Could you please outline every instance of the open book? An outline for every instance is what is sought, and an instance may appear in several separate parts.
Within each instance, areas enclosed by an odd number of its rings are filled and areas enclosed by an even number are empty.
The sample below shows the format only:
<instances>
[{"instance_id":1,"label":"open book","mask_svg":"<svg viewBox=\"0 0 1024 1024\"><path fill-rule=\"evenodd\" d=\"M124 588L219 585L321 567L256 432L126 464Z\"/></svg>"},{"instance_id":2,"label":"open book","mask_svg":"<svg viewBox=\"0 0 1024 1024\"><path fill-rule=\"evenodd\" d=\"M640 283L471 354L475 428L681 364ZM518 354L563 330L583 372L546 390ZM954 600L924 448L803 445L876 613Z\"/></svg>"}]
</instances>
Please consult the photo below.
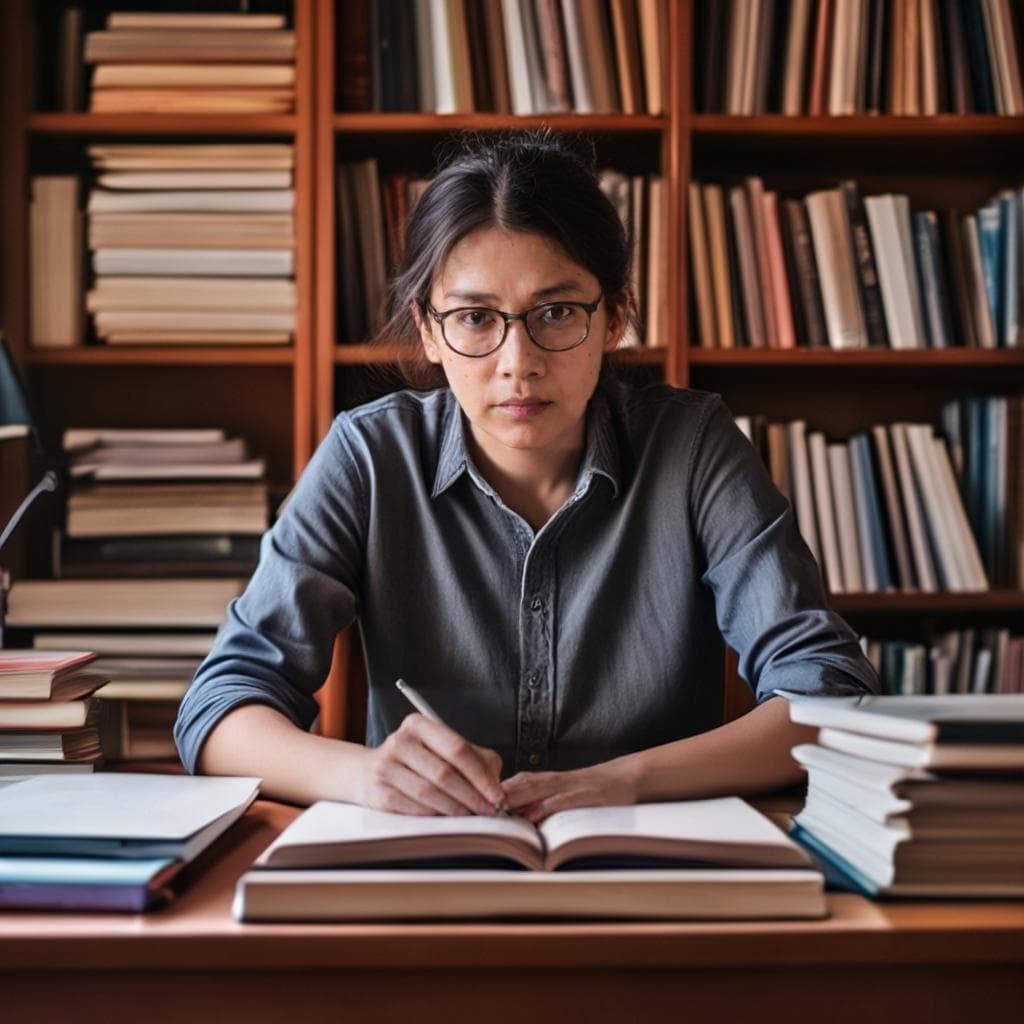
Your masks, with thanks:
<instances>
[{"instance_id":1,"label":"open book","mask_svg":"<svg viewBox=\"0 0 1024 1024\"><path fill-rule=\"evenodd\" d=\"M233 912L242 921L310 921L583 917L603 919L644 918L813 918L825 915L823 880L802 850L774 825L738 798L716 800L576 809L554 814L537 827L520 818L401 816L338 803L318 803L303 813L278 837L238 883Z\"/></svg>"},{"instance_id":2,"label":"open book","mask_svg":"<svg viewBox=\"0 0 1024 1024\"><path fill-rule=\"evenodd\" d=\"M585 866L594 862L632 866L654 862L681 862L753 867L802 868L810 863L802 849L766 818L738 798L574 809L554 814L537 827L522 818L417 816L393 814L350 804L318 801L290 824L257 861L258 868L311 868L429 863L484 864L540 870Z\"/></svg>"}]
</instances>

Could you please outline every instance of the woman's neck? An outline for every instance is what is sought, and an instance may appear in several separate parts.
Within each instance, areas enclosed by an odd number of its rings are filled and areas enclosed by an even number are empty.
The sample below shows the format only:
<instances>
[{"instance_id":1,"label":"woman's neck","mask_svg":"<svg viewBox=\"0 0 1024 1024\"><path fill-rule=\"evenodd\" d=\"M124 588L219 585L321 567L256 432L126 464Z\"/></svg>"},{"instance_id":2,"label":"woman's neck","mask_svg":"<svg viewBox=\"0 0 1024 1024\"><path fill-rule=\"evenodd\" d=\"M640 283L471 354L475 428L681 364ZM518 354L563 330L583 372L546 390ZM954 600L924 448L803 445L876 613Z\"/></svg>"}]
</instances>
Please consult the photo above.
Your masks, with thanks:
<instances>
[{"instance_id":1,"label":"woman's neck","mask_svg":"<svg viewBox=\"0 0 1024 1024\"><path fill-rule=\"evenodd\" d=\"M525 519L535 530L539 530L573 493L583 454L585 432L582 423L580 433L574 443L542 450L504 448L495 453L488 444L480 444L470 428L468 438L474 461L479 471L507 506Z\"/></svg>"}]
</instances>

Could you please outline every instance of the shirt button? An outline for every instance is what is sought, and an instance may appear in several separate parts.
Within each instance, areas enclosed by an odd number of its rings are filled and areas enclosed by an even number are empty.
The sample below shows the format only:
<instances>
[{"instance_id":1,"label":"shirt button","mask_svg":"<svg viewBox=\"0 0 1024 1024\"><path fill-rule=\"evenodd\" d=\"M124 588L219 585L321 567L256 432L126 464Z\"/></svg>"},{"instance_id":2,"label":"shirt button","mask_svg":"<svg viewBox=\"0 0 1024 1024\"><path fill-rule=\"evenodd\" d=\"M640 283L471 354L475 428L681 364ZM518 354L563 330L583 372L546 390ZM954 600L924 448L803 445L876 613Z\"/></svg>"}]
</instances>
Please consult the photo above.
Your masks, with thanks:
<instances>
[{"instance_id":1,"label":"shirt button","mask_svg":"<svg viewBox=\"0 0 1024 1024\"><path fill-rule=\"evenodd\" d=\"M540 685L540 676L538 672L531 672L528 676L526 682L531 689L536 688Z\"/></svg>"},{"instance_id":2,"label":"shirt button","mask_svg":"<svg viewBox=\"0 0 1024 1024\"><path fill-rule=\"evenodd\" d=\"M530 765L535 767L541 765L542 758L540 754L535 752L529 755L528 762Z\"/></svg>"},{"instance_id":3,"label":"shirt button","mask_svg":"<svg viewBox=\"0 0 1024 1024\"><path fill-rule=\"evenodd\" d=\"M543 600L539 596L535 596L532 600L530 605L531 609L535 612L540 612L543 608L544 604Z\"/></svg>"}]
</instances>

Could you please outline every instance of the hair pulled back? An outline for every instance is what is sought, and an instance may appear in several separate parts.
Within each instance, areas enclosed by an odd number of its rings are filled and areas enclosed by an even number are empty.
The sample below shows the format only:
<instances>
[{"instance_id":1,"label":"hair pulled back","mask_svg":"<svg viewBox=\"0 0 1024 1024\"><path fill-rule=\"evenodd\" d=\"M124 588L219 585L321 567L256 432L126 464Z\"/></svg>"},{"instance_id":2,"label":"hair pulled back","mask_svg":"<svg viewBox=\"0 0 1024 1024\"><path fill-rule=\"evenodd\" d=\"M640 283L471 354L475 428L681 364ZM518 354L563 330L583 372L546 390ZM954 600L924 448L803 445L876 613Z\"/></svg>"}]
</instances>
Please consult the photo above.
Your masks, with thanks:
<instances>
[{"instance_id":1,"label":"hair pulled back","mask_svg":"<svg viewBox=\"0 0 1024 1024\"><path fill-rule=\"evenodd\" d=\"M462 133L442 152L441 167L418 201L408 222L403 258L388 286L383 323L373 340L380 343L408 342L413 356L399 367L406 383L417 388L444 385L444 373L424 357L411 307L423 310L433 284L454 247L471 232L486 227L544 235L561 246L569 258L596 276L609 309L625 319L632 315L633 303L629 292L630 248L621 219L598 183L594 143L582 137L569 138L544 128L495 133Z\"/></svg>"}]
</instances>

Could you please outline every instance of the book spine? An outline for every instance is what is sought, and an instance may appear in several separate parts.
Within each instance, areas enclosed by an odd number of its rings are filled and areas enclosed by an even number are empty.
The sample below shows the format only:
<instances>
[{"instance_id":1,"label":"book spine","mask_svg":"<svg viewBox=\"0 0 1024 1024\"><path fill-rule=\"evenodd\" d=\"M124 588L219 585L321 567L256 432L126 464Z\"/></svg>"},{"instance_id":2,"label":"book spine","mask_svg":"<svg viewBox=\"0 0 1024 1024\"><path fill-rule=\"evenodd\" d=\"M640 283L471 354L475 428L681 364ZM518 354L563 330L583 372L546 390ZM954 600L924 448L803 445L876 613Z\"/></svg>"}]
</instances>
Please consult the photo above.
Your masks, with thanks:
<instances>
[{"instance_id":1,"label":"book spine","mask_svg":"<svg viewBox=\"0 0 1024 1024\"><path fill-rule=\"evenodd\" d=\"M873 347L889 347L889 340L874 254L867 218L857 185L853 180L844 180L839 186L846 208L853 245L853 255L857 276L858 287L869 344Z\"/></svg>"}]
</instances>

